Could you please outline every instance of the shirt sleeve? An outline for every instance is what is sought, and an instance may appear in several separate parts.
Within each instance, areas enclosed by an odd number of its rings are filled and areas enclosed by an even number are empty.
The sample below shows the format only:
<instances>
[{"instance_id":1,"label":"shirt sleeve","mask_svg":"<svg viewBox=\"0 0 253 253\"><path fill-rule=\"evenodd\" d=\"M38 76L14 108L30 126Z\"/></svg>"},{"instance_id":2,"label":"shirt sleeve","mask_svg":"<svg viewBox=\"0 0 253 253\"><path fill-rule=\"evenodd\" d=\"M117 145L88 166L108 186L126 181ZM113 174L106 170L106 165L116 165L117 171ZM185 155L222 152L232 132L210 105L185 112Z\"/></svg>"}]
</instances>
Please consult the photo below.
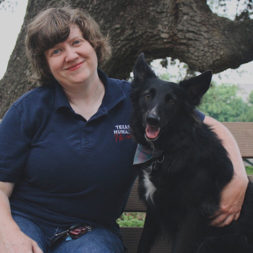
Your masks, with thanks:
<instances>
[{"instance_id":1,"label":"shirt sleeve","mask_svg":"<svg viewBox=\"0 0 253 253\"><path fill-rule=\"evenodd\" d=\"M202 121L204 121L205 117L205 114L197 110L195 110L195 112L198 118Z\"/></svg>"},{"instance_id":2,"label":"shirt sleeve","mask_svg":"<svg viewBox=\"0 0 253 253\"><path fill-rule=\"evenodd\" d=\"M29 151L30 142L29 138L25 132L24 127L25 122L22 121L21 113L17 109L14 104L7 112L3 118L0 124L0 181L9 182L13 182L15 183L22 177L25 164Z\"/></svg>"}]
</instances>

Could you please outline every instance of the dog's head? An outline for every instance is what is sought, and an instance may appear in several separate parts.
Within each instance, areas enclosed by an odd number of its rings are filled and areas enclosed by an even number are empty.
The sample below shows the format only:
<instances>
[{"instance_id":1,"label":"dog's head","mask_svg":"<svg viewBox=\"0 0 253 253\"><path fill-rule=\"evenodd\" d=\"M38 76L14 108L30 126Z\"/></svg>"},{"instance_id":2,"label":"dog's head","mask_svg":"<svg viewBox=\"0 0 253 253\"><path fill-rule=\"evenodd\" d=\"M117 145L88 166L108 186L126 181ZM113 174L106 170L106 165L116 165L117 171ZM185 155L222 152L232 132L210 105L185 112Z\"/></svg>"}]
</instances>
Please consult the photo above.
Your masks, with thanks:
<instances>
[{"instance_id":1,"label":"dog's head","mask_svg":"<svg viewBox=\"0 0 253 253\"><path fill-rule=\"evenodd\" d=\"M162 80L158 78L146 62L143 53L138 58L134 68L134 79L132 83L132 92L131 97L133 105L134 114L133 117L137 121L132 125L134 135L138 134L135 128L138 127L144 131L146 140L153 142L157 140L162 134L164 128L177 128L179 124L183 123L182 118L194 117L194 108L199 104L202 97L208 89L210 85L212 74L210 71L204 73L196 77L183 81L178 84Z\"/></svg>"}]
</instances>

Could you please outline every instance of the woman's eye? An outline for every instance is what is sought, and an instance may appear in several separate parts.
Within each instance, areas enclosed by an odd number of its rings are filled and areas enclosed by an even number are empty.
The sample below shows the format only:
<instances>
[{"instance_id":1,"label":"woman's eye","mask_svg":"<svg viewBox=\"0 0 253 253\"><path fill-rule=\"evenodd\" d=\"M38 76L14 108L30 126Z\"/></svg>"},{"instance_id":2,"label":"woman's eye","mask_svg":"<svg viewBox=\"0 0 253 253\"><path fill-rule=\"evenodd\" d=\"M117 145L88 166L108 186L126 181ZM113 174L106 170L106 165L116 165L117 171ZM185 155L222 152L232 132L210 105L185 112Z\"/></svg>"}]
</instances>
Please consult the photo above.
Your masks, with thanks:
<instances>
[{"instance_id":1,"label":"woman's eye","mask_svg":"<svg viewBox=\"0 0 253 253\"><path fill-rule=\"evenodd\" d=\"M79 45L81 42L81 40L74 40L73 43L73 45Z\"/></svg>"},{"instance_id":2,"label":"woman's eye","mask_svg":"<svg viewBox=\"0 0 253 253\"><path fill-rule=\"evenodd\" d=\"M52 55L56 55L60 54L61 50L59 49L53 49L51 53Z\"/></svg>"}]
</instances>

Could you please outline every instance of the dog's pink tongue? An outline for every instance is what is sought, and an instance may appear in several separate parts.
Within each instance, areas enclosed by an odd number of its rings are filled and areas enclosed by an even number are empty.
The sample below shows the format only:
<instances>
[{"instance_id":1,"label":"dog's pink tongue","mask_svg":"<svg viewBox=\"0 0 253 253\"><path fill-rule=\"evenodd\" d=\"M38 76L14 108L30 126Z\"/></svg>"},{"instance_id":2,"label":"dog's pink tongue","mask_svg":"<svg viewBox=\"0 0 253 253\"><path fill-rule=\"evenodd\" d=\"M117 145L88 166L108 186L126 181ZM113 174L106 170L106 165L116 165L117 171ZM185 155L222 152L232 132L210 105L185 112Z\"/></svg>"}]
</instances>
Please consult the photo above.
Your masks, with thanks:
<instances>
[{"instance_id":1,"label":"dog's pink tongue","mask_svg":"<svg viewBox=\"0 0 253 253\"><path fill-rule=\"evenodd\" d=\"M150 139L154 139L158 137L160 130L160 128L155 127L148 125L146 127L146 136Z\"/></svg>"}]
</instances>

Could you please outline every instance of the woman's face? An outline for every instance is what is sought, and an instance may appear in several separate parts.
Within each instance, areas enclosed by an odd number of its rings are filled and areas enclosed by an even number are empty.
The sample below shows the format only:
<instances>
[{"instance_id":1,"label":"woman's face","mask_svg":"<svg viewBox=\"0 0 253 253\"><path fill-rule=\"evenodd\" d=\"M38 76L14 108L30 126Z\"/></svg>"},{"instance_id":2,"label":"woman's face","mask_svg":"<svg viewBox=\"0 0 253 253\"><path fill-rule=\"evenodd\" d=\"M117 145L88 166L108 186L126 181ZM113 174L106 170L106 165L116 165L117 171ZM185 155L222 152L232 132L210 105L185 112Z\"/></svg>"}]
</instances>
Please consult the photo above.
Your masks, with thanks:
<instances>
[{"instance_id":1,"label":"woman's face","mask_svg":"<svg viewBox=\"0 0 253 253\"><path fill-rule=\"evenodd\" d=\"M84 84L93 78L97 75L97 65L98 65L96 52L89 42L83 38L83 36L78 26L73 24L74 25L70 25L70 32L69 36L65 41L55 45L54 47L49 49L45 52L45 56L50 70L55 79L65 88L69 88Z\"/></svg>"}]
</instances>

